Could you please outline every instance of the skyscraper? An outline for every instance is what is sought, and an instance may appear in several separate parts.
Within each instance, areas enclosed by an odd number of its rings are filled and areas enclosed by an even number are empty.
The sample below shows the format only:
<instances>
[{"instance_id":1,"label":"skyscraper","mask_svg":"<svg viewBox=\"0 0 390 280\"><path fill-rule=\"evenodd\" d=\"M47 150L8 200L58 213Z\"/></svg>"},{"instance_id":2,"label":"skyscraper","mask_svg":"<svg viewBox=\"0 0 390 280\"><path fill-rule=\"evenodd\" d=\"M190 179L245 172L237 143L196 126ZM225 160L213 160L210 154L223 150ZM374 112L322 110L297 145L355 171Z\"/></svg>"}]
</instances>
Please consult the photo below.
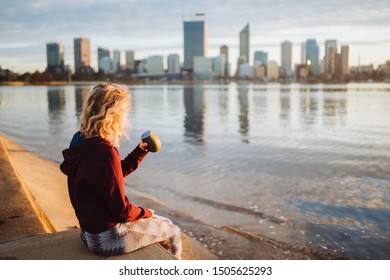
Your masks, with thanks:
<instances>
[{"instance_id":1,"label":"skyscraper","mask_svg":"<svg viewBox=\"0 0 390 280\"><path fill-rule=\"evenodd\" d=\"M125 53L126 62L125 67L125 68L129 70L134 71L135 64L134 61L134 51L130 50L127 50Z\"/></svg>"},{"instance_id":2,"label":"skyscraper","mask_svg":"<svg viewBox=\"0 0 390 280\"><path fill-rule=\"evenodd\" d=\"M281 43L281 67L284 71L287 76L290 76L292 73L292 42L286 40Z\"/></svg>"},{"instance_id":3,"label":"skyscraper","mask_svg":"<svg viewBox=\"0 0 390 280\"><path fill-rule=\"evenodd\" d=\"M324 68L326 74L331 75L335 74L336 68L336 64L337 44L337 40L326 40L325 43L325 65L324 63L325 68L325 70Z\"/></svg>"},{"instance_id":4,"label":"skyscraper","mask_svg":"<svg viewBox=\"0 0 390 280\"><path fill-rule=\"evenodd\" d=\"M184 32L184 68L190 69L192 70L194 66L194 57L200 56L203 57L207 55L206 40L206 25L204 21L205 20L195 19L196 20L186 21L183 22ZM203 17L203 14L197 14L196 17Z\"/></svg>"},{"instance_id":5,"label":"skyscraper","mask_svg":"<svg viewBox=\"0 0 390 280\"><path fill-rule=\"evenodd\" d=\"M90 45L90 39L88 38L75 38L74 41L74 52L75 68L75 72L77 72L83 67L90 67L91 58Z\"/></svg>"},{"instance_id":6,"label":"skyscraper","mask_svg":"<svg viewBox=\"0 0 390 280\"><path fill-rule=\"evenodd\" d=\"M348 45L343 45L341 48L341 75L344 77L349 75L350 73L350 58L349 60L350 46Z\"/></svg>"},{"instance_id":7,"label":"skyscraper","mask_svg":"<svg viewBox=\"0 0 390 280\"><path fill-rule=\"evenodd\" d=\"M46 44L47 56L47 72L53 74L57 74L62 73L65 71L64 62L64 44L61 42L56 42L52 43L48 43Z\"/></svg>"},{"instance_id":8,"label":"skyscraper","mask_svg":"<svg viewBox=\"0 0 390 280\"><path fill-rule=\"evenodd\" d=\"M112 65L113 69L112 69L114 73L118 73L120 69L121 54L120 50L114 50L113 53L113 61Z\"/></svg>"},{"instance_id":9,"label":"skyscraper","mask_svg":"<svg viewBox=\"0 0 390 280\"><path fill-rule=\"evenodd\" d=\"M240 31L239 38L240 36L239 41L240 54L239 52L240 57L244 57L245 56L246 61L244 62L249 63L250 53L250 35L249 24L248 24Z\"/></svg>"},{"instance_id":10,"label":"skyscraper","mask_svg":"<svg viewBox=\"0 0 390 280\"><path fill-rule=\"evenodd\" d=\"M305 49L306 49L305 54L306 52L306 59L304 64L306 64L310 65L310 73L314 75L316 75L320 74L320 70L319 51L319 47L315 39L307 39Z\"/></svg>"},{"instance_id":11,"label":"skyscraper","mask_svg":"<svg viewBox=\"0 0 390 280\"><path fill-rule=\"evenodd\" d=\"M229 70L229 50L228 46L224 45L223 44L220 48L220 54L223 54L225 57L224 74L225 77L228 77L230 75Z\"/></svg>"},{"instance_id":12,"label":"skyscraper","mask_svg":"<svg viewBox=\"0 0 390 280\"><path fill-rule=\"evenodd\" d=\"M307 63L306 50L306 42L302 42L301 45L301 64L305 64Z\"/></svg>"},{"instance_id":13,"label":"skyscraper","mask_svg":"<svg viewBox=\"0 0 390 280\"><path fill-rule=\"evenodd\" d=\"M108 49L99 47L98 50L98 70L107 73L111 72L111 65L110 50Z\"/></svg>"}]
</instances>

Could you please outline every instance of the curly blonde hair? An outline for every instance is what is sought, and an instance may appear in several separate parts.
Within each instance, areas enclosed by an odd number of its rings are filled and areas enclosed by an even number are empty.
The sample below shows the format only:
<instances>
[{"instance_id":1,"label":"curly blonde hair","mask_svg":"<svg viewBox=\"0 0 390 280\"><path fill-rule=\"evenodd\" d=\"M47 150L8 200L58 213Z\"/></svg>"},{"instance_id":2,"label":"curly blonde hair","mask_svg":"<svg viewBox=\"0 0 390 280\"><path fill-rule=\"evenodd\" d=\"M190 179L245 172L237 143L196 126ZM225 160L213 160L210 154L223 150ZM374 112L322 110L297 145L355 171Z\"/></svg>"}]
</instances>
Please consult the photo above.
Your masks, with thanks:
<instances>
[{"instance_id":1,"label":"curly blonde hair","mask_svg":"<svg viewBox=\"0 0 390 280\"><path fill-rule=\"evenodd\" d=\"M87 138L99 136L105 139L114 145L119 147L121 139L125 131L129 126L127 114L131 105L131 98L128 89L114 83L103 83L95 86L91 91L86 102L84 103L80 126L80 132L83 137Z\"/></svg>"}]
</instances>

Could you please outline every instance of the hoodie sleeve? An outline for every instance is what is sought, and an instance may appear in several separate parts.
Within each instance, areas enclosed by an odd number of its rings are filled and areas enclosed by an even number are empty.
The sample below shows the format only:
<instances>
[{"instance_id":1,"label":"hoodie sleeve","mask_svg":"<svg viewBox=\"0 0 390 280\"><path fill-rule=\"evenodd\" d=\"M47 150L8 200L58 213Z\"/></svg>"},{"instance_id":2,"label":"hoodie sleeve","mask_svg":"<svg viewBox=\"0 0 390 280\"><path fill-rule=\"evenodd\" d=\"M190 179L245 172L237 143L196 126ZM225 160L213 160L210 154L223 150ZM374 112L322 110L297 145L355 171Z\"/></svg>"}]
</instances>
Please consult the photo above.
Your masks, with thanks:
<instances>
[{"instance_id":1,"label":"hoodie sleeve","mask_svg":"<svg viewBox=\"0 0 390 280\"><path fill-rule=\"evenodd\" d=\"M123 173L123 177L125 177L137 169L137 168L147 154L148 152L143 150L137 145L135 149L129 154L127 156L124 160L121 161L122 169Z\"/></svg>"},{"instance_id":2,"label":"hoodie sleeve","mask_svg":"<svg viewBox=\"0 0 390 280\"><path fill-rule=\"evenodd\" d=\"M112 214L119 222L134 221L143 218L151 217L153 213L148 209L139 207L129 201L125 194L123 175L119 154L115 148L111 147L107 147L104 151L102 155L104 158L100 164L97 185L99 191L105 202L107 207Z\"/></svg>"}]
</instances>

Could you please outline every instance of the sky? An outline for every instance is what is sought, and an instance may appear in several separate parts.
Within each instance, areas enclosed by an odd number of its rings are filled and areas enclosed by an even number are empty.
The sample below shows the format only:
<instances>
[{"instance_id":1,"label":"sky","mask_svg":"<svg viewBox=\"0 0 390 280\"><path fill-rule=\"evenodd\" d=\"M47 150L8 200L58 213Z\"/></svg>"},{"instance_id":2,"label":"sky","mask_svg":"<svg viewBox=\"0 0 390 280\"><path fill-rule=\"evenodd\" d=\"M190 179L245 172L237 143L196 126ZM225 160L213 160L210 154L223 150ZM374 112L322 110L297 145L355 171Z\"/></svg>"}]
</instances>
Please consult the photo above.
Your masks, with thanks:
<instances>
[{"instance_id":1,"label":"sky","mask_svg":"<svg viewBox=\"0 0 390 280\"><path fill-rule=\"evenodd\" d=\"M238 58L239 46L239 33L249 22L250 28L250 41L251 63L253 63L253 52L260 50L268 52L268 59L280 62L280 46L282 41L287 40L293 42L293 63L300 63L301 43L312 38L316 39L320 48L320 57L324 57L324 41L330 39L337 40L339 49L348 43L351 47L350 58L351 65L365 65L372 64L376 67L390 59L390 0L234 0L185 0L68 0L64 1L44 0L0 0L0 67L20 73L45 70L47 64L46 55L46 42L63 42L65 46L65 64L74 65L73 38L88 37L91 41L91 66L97 69L97 47L122 50L135 50L135 59L142 59L152 55L163 55L165 61L168 54L177 53L183 62L183 20L191 19L195 13L205 13L205 20L207 27L207 57L214 57L218 55L220 46L226 44L229 48L229 62L234 66ZM121 62L124 63L124 53Z\"/></svg>"}]
</instances>

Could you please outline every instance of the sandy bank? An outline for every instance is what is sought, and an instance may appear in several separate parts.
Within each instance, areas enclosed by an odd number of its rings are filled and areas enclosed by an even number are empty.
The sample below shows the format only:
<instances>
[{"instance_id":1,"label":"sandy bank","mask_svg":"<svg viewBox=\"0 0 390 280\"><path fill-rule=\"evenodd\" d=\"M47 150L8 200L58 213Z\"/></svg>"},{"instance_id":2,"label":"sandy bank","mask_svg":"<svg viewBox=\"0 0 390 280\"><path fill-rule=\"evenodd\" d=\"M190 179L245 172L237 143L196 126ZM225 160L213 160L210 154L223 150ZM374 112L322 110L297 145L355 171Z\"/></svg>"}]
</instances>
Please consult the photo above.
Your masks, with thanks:
<instances>
[{"instance_id":1,"label":"sandy bank","mask_svg":"<svg viewBox=\"0 0 390 280\"><path fill-rule=\"evenodd\" d=\"M67 189L66 176L61 173L57 163L44 159L29 151L22 147L0 133L0 140L4 145L7 151L12 164L22 182L25 186L39 213L41 220L45 226L47 232L56 232L65 231L79 226L78 222L68 197ZM216 259L216 256L204 248L200 243L188 236L183 235L183 259Z\"/></svg>"}]
</instances>

